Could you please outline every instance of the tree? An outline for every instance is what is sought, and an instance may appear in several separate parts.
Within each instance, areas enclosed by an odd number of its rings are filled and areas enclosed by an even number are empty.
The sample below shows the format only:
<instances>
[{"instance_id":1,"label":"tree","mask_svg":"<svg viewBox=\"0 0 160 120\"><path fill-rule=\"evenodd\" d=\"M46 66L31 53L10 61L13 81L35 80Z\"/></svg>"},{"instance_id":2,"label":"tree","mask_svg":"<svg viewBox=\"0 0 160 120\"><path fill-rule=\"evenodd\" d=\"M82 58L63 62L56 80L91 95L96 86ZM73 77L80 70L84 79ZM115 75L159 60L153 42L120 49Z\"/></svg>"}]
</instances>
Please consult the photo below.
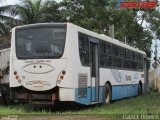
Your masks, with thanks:
<instances>
[{"instance_id":1,"label":"tree","mask_svg":"<svg viewBox=\"0 0 160 120\"><path fill-rule=\"evenodd\" d=\"M160 39L160 28L159 30L160 26L160 11L159 11L155 9L154 9L150 15L149 13L149 16L147 18L147 22L150 23L150 29L153 33L155 37L155 39Z\"/></svg>"},{"instance_id":2,"label":"tree","mask_svg":"<svg viewBox=\"0 0 160 120\"><path fill-rule=\"evenodd\" d=\"M65 1L61 2L61 13L64 18L65 19L69 19L69 21L74 23L78 25L88 29L91 30L95 31L99 33L103 33L105 28L106 29L107 29L111 21L109 19L110 16L112 16L112 11L110 8L112 4L109 4L113 2L113 0L78 0L63 0Z\"/></svg>"},{"instance_id":3,"label":"tree","mask_svg":"<svg viewBox=\"0 0 160 120\"><path fill-rule=\"evenodd\" d=\"M112 0L62 0L64 1L60 3L61 5L61 15L65 18L69 18L69 21L74 23L85 28L99 33L108 35L108 30L110 25L114 24L115 28L115 38L121 41L125 41L126 42L130 45L134 47L137 47L142 50L146 51L148 57L151 57L151 53L150 55L152 40L153 36L149 30L145 30L142 26L144 19L143 20L144 15L148 15L148 13L144 11L145 12L142 12L141 20L141 24L140 25L138 19L138 15L137 13L142 10L127 9L119 10L115 10L114 7L116 1Z\"/></svg>"},{"instance_id":4,"label":"tree","mask_svg":"<svg viewBox=\"0 0 160 120\"><path fill-rule=\"evenodd\" d=\"M42 4L41 6L42 1L40 0L35 0L34 2L31 0L23 0L20 2L22 3L15 6L16 15L18 15L19 19L21 24L29 24L37 22L41 21L40 20L39 17L40 19Z\"/></svg>"},{"instance_id":5,"label":"tree","mask_svg":"<svg viewBox=\"0 0 160 120\"><path fill-rule=\"evenodd\" d=\"M53 0L49 1L45 1L45 3L42 2L42 0L22 0L21 3L22 4L15 5L15 10L14 8L15 13L18 17L19 20L21 24L28 24L44 22L49 22L58 21L60 19L58 13L58 4L54 1Z\"/></svg>"},{"instance_id":6,"label":"tree","mask_svg":"<svg viewBox=\"0 0 160 120\"><path fill-rule=\"evenodd\" d=\"M10 29L8 25L4 23L2 24L1 22L0 27L0 37L5 37L9 35L9 33Z\"/></svg>"},{"instance_id":7,"label":"tree","mask_svg":"<svg viewBox=\"0 0 160 120\"><path fill-rule=\"evenodd\" d=\"M59 4L57 3L53 0L51 1L46 1L44 4L44 8L43 6L42 11L41 20L39 21L44 22L62 22L62 16L60 14L59 8Z\"/></svg>"},{"instance_id":8,"label":"tree","mask_svg":"<svg viewBox=\"0 0 160 120\"><path fill-rule=\"evenodd\" d=\"M8 16L6 15L11 15L12 13L11 8L12 10L12 5L9 5L5 6L1 6L0 9L0 36L4 36L2 37L7 36L8 36L11 28L16 21L13 17Z\"/></svg>"}]
</instances>

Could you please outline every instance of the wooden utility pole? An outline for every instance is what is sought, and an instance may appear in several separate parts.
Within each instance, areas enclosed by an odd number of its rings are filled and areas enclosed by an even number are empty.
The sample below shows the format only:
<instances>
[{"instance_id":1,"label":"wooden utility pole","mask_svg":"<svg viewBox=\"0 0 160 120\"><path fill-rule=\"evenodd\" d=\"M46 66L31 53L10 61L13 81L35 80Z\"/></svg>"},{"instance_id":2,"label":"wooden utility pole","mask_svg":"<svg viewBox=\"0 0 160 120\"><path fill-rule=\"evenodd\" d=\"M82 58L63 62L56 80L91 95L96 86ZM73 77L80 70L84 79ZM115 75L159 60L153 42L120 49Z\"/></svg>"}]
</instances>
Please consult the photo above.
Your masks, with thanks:
<instances>
[{"instance_id":1,"label":"wooden utility pole","mask_svg":"<svg viewBox=\"0 0 160 120\"><path fill-rule=\"evenodd\" d=\"M110 25L109 26L109 36L112 38L114 38L114 24ZM109 17L109 20L112 21L114 19L111 17Z\"/></svg>"},{"instance_id":2,"label":"wooden utility pole","mask_svg":"<svg viewBox=\"0 0 160 120\"><path fill-rule=\"evenodd\" d=\"M155 65L155 89L158 89L158 84L157 86L158 81L157 70L158 65L157 64L157 38L155 41L155 50L154 55L155 55L154 59Z\"/></svg>"}]
</instances>

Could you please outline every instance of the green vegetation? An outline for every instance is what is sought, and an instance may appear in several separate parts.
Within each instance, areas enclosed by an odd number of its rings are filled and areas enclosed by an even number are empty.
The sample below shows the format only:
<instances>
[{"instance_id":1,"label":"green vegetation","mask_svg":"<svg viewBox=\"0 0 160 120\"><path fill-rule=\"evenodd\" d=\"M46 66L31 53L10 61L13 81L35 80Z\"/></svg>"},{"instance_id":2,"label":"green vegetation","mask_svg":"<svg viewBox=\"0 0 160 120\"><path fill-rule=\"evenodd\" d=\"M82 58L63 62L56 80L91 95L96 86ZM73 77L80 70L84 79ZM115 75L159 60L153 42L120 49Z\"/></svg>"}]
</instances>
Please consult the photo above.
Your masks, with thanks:
<instances>
[{"instance_id":1,"label":"green vegetation","mask_svg":"<svg viewBox=\"0 0 160 120\"><path fill-rule=\"evenodd\" d=\"M117 101L114 102L109 105L101 106L102 107L97 107L90 109L85 110L76 112L65 112L61 114L94 114L92 115L99 114L160 114L160 106L159 102L160 98L160 94L156 93L152 93L152 94L130 98L124 99Z\"/></svg>"},{"instance_id":2,"label":"green vegetation","mask_svg":"<svg viewBox=\"0 0 160 120\"><path fill-rule=\"evenodd\" d=\"M108 105L100 106L102 105L94 107L92 106L88 108L88 107L83 108L83 110L81 109L77 110L69 109L64 111L62 106L61 110L55 111L46 109L42 109L42 108L37 111L38 110L30 110L27 106L23 105L13 106L0 106L0 115L28 115L26 114L35 115L39 115L37 114L44 115L71 115L69 114L76 115L89 115L87 114L94 115L113 115L132 114L143 114L147 115L156 114L160 115L160 101L159 103L160 98L160 94L158 93L152 93L150 94L141 96L130 98L119 100L112 103Z\"/></svg>"}]
</instances>

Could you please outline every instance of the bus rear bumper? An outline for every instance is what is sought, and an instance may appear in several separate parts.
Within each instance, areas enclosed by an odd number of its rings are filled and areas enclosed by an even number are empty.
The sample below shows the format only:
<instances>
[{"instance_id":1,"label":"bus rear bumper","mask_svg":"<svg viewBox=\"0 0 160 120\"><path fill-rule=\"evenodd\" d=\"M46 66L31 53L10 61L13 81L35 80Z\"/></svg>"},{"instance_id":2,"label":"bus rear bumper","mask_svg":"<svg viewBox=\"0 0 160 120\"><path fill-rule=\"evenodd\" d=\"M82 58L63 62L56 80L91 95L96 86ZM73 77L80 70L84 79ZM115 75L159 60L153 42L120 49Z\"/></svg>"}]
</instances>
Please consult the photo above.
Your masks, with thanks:
<instances>
[{"instance_id":1,"label":"bus rear bumper","mask_svg":"<svg viewBox=\"0 0 160 120\"><path fill-rule=\"evenodd\" d=\"M21 87L19 88L11 88L11 94L10 98L15 102L18 103L22 103L37 104L41 104L39 105L46 104L50 104L54 105L55 101L57 101L59 97L58 96L58 89L59 91L58 87L56 87L51 90L41 92L37 91L31 91Z\"/></svg>"}]
</instances>

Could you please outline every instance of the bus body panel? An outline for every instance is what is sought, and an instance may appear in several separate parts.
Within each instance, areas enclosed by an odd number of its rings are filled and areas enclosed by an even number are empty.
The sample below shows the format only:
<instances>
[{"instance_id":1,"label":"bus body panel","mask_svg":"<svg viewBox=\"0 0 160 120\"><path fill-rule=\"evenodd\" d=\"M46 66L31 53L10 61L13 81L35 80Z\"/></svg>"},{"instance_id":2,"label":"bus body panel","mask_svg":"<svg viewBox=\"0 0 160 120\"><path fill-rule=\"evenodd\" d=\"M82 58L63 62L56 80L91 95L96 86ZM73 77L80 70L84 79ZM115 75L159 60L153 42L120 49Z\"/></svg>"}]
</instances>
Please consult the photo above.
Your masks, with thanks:
<instances>
[{"instance_id":1,"label":"bus body panel","mask_svg":"<svg viewBox=\"0 0 160 120\"><path fill-rule=\"evenodd\" d=\"M69 24L67 28L67 33L66 40L70 42L66 42L66 48L71 48L69 49L65 49L68 51L67 54L68 58L68 62L66 71L65 80L62 81L58 84L56 85L60 87L60 99L63 100L69 99L69 96L62 95L63 93L67 93L66 92L61 92L61 88L63 90L68 88L69 89L73 89L74 92L75 93L70 96L74 95L74 100L75 102L78 96L78 92L77 94L78 88L78 77L83 74L87 75L87 86L90 86L90 68L81 66L80 60L79 57L78 43L77 39L78 39L77 33L78 33L77 29L71 23L71 25ZM88 94L88 99L89 97L89 92L87 92ZM88 102L89 103L90 103L89 99ZM73 99L69 100L72 101L72 100Z\"/></svg>"},{"instance_id":2,"label":"bus body panel","mask_svg":"<svg viewBox=\"0 0 160 120\"><path fill-rule=\"evenodd\" d=\"M75 101L75 89L71 88L60 88L59 91L59 100L62 101Z\"/></svg>"},{"instance_id":3,"label":"bus body panel","mask_svg":"<svg viewBox=\"0 0 160 120\"><path fill-rule=\"evenodd\" d=\"M22 86L28 89L35 91L43 91L51 89L55 87L58 79L58 77L61 71L65 69L67 64L67 59L53 60L49 60L42 59L40 60L34 60L16 61L16 59L13 63L16 67L17 68L12 68L13 70L11 71L16 71L19 78L17 81L14 74L14 72L11 73L12 79L13 79L10 85L10 87ZM16 83L18 84L15 84Z\"/></svg>"},{"instance_id":4,"label":"bus body panel","mask_svg":"<svg viewBox=\"0 0 160 120\"><path fill-rule=\"evenodd\" d=\"M112 87L112 100L120 99L126 97L134 96L138 95L138 87L139 81L141 81L143 86L144 82L144 78L142 77L144 74L144 72L136 71L132 70L128 70L130 71L124 69L124 70L119 69L119 70L115 68L100 68L100 73L99 77L100 81L99 96L99 102L102 102L103 94L103 87L108 80L111 83ZM76 99L77 102L84 104L90 104L91 102L91 101L90 97L93 96L90 89L91 89L91 83L89 79L87 86L87 97ZM86 69L88 68L80 65L80 67L75 68L75 70L79 69L79 73L84 73L84 75L86 70L86 73L89 73L88 77L90 77L90 73L91 73L90 69ZM77 30L77 34L74 38L77 36L78 36L78 32L81 32L86 34L90 36L96 36L95 34L86 30L81 30L81 28L78 28ZM127 48L128 48L128 45L122 45ZM76 97L78 93L78 90L76 90ZM79 60L76 64L81 63ZM101 38L105 39L104 38L103 35ZM73 59L76 61L76 58ZM110 39L112 38L107 37ZM78 48L78 47L79 46L75 47ZM145 54L142 52L141 52L141 53ZM73 67L74 66L70 67L73 68ZM76 43L75 46L77 45ZM109 41L108 39L107 41ZM121 42L120 44L122 44ZM136 49L135 51L137 51ZM78 64L77 66L79 66ZM94 87L93 85L92 87ZM78 52L79 54L79 51ZM76 54L75 55L76 57Z\"/></svg>"}]
</instances>

